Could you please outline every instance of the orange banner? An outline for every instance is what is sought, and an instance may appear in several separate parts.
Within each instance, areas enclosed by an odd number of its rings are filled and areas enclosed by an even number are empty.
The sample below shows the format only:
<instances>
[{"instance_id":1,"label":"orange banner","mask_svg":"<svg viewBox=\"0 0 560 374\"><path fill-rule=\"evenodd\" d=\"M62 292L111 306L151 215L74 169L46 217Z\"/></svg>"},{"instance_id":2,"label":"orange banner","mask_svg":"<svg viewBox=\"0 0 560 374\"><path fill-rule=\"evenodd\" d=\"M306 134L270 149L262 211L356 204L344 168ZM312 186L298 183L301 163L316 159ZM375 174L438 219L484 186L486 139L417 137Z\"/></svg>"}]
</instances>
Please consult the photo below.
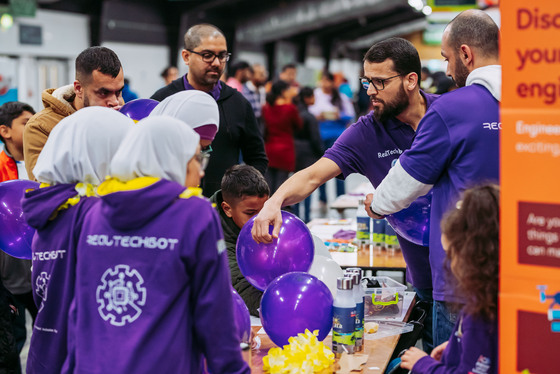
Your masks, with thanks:
<instances>
[{"instance_id":1,"label":"orange banner","mask_svg":"<svg viewBox=\"0 0 560 374\"><path fill-rule=\"evenodd\" d=\"M501 260L499 317L500 321L500 373L560 373L560 361L554 358L560 343L560 45L560 9L557 0L543 0L531 2L516 0L508 0L501 3L501 54L503 69L503 90L501 112Z\"/></svg>"}]
</instances>

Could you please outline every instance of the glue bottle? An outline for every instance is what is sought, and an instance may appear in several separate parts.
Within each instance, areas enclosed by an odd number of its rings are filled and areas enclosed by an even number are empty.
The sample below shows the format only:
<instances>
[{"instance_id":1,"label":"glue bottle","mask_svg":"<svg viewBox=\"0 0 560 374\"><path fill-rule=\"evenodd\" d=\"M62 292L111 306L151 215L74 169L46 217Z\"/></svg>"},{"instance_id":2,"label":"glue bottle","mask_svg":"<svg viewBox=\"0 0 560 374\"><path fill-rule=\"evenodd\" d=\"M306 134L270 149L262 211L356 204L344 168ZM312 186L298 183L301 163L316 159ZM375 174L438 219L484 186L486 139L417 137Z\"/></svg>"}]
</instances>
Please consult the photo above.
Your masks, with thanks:
<instances>
[{"instance_id":1,"label":"glue bottle","mask_svg":"<svg viewBox=\"0 0 560 374\"><path fill-rule=\"evenodd\" d=\"M361 285L361 269L357 268L351 268L346 270L344 276L353 279L353 297L356 304L355 334L355 352L363 351L363 347L364 325L364 297L365 293Z\"/></svg>"},{"instance_id":2,"label":"glue bottle","mask_svg":"<svg viewBox=\"0 0 560 374\"><path fill-rule=\"evenodd\" d=\"M367 214L364 207L364 200L360 198L358 205L356 216L357 227L356 236L358 243L363 244L369 244L371 239L370 234L371 218Z\"/></svg>"},{"instance_id":3,"label":"glue bottle","mask_svg":"<svg viewBox=\"0 0 560 374\"><path fill-rule=\"evenodd\" d=\"M344 351L349 354L353 354L355 349L355 330L356 308L356 304L353 297L353 279L340 276L337 280L337 293L333 305L333 323L332 350L338 358Z\"/></svg>"}]
</instances>

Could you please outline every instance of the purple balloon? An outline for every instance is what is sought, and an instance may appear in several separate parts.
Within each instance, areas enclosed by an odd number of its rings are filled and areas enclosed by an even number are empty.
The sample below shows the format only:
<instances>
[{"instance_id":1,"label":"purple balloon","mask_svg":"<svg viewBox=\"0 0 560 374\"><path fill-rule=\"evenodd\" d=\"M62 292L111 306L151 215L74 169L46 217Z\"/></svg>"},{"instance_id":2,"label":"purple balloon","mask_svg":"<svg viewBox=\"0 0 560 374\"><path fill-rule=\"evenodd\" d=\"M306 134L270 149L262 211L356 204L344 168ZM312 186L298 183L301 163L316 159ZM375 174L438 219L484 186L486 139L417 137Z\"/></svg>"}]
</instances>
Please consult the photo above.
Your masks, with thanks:
<instances>
[{"instance_id":1,"label":"purple balloon","mask_svg":"<svg viewBox=\"0 0 560 374\"><path fill-rule=\"evenodd\" d=\"M234 319L238 334L239 340L241 342L250 343L251 330L250 315L249 311L243 300L239 294L232 288L232 292L234 307Z\"/></svg>"},{"instance_id":2,"label":"purple balloon","mask_svg":"<svg viewBox=\"0 0 560 374\"><path fill-rule=\"evenodd\" d=\"M138 121L148 116L152 111L159 103L158 101L151 99L136 99L130 101L122 106L119 111L135 121Z\"/></svg>"},{"instance_id":3,"label":"purple balloon","mask_svg":"<svg viewBox=\"0 0 560 374\"><path fill-rule=\"evenodd\" d=\"M386 217L387 220L396 233L413 243L420 245L427 246L429 245L430 224L430 218L432 195L432 190L426 195L418 198L407 208Z\"/></svg>"},{"instance_id":4,"label":"purple balloon","mask_svg":"<svg viewBox=\"0 0 560 374\"><path fill-rule=\"evenodd\" d=\"M236 248L237 259L241 272L250 283L259 290L264 291L269 283L280 275L290 272L297 271L307 272L311 266L314 255L314 246L312 236L304 222L294 215L282 210L282 226L278 238L267 244L254 242L251 233L255 217L249 220L243 227L238 237Z\"/></svg>"},{"instance_id":5,"label":"purple balloon","mask_svg":"<svg viewBox=\"0 0 560 374\"><path fill-rule=\"evenodd\" d=\"M31 228L24 219L21 201L27 189L39 188L39 183L27 180L11 180L0 183L0 225L2 232L0 236L0 249L6 253L14 257L24 259L32 259L31 242L36 229Z\"/></svg>"},{"instance_id":6,"label":"purple balloon","mask_svg":"<svg viewBox=\"0 0 560 374\"><path fill-rule=\"evenodd\" d=\"M283 275L272 281L264 293L260 305L260 315L263 328L272 341L280 347L289 344L288 340L291 336L295 336L299 333L304 333L305 329L314 330L319 330L318 338L321 342L328 334L332 327L333 311L333 298L329 289L322 281L310 274L301 272L292 272Z\"/></svg>"}]
</instances>

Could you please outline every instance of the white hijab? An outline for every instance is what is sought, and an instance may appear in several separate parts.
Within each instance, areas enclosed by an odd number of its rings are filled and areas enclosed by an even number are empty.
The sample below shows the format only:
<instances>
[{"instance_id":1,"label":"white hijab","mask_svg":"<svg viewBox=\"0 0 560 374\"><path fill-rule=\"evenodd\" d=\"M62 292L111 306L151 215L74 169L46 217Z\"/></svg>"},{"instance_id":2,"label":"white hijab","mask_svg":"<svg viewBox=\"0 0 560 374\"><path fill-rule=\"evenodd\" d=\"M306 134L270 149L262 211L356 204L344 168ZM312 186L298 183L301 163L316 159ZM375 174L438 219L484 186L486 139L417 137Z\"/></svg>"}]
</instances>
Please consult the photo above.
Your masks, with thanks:
<instances>
[{"instance_id":1,"label":"white hijab","mask_svg":"<svg viewBox=\"0 0 560 374\"><path fill-rule=\"evenodd\" d=\"M101 107L87 107L77 111L59 122L51 132L39 156L33 172L39 182L54 184L75 183L82 182L99 185L109 173L109 166L112 158L127 132L134 126L134 122L126 116L112 109Z\"/></svg>"},{"instance_id":2,"label":"white hijab","mask_svg":"<svg viewBox=\"0 0 560 374\"><path fill-rule=\"evenodd\" d=\"M153 109L149 116L167 115L181 120L198 132L202 139L213 140L219 128L219 110L216 101L208 94L204 92L196 90L186 90L174 94L166 98Z\"/></svg>"},{"instance_id":3,"label":"white hijab","mask_svg":"<svg viewBox=\"0 0 560 374\"><path fill-rule=\"evenodd\" d=\"M150 116L139 121L122 142L111 163L111 175L123 181L127 181L138 177L147 176L156 177L171 180L181 184L185 184L187 164L195 154L200 139L199 135L182 121L168 116L154 116Z\"/></svg>"}]
</instances>

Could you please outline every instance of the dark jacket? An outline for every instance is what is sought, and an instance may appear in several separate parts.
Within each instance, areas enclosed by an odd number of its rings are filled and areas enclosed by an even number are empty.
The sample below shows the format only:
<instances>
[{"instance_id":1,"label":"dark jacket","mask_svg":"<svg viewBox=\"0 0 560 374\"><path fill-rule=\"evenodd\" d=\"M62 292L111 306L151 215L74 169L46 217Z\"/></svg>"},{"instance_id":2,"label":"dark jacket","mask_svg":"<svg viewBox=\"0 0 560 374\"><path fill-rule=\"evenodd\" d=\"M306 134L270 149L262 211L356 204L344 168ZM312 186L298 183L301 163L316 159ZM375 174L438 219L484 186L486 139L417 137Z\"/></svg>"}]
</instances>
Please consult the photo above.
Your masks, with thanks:
<instances>
[{"instance_id":1,"label":"dark jacket","mask_svg":"<svg viewBox=\"0 0 560 374\"><path fill-rule=\"evenodd\" d=\"M308 167L320 159L323 154L323 146L319 130L319 123L315 116L310 113L306 107L302 105L299 108L299 113L303 123L303 127L294 133L294 139L296 155L296 171L298 171Z\"/></svg>"},{"instance_id":2,"label":"dark jacket","mask_svg":"<svg viewBox=\"0 0 560 374\"><path fill-rule=\"evenodd\" d=\"M263 138L258 128L251 105L238 91L221 82L221 92L218 101L220 116L219 130L212 144L213 151L202 182L203 194L208 197L220 189L221 180L226 170L233 165L240 163L240 151L243 162L254 167L264 175L267 169L268 161L264 148ZM185 90L182 76L154 93L150 99L160 101L173 94Z\"/></svg>"},{"instance_id":3,"label":"dark jacket","mask_svg":"<svg viewBox=\"0 0 560 374\"><path fill-rule=\"evenodd\" d=\"M219 214L226 244L227 252L232 284L234 288L242 298L249 310L251 315L259 316L258 308L260 307L260 302L263 292L257 289L248 282L241 272L238 265L236 257L236 245L239 234L241 230L235 223L232 218L228 217L222 209L221 204L223 201L221 190L219 190L209 199L215 205Z\"/></svg>"}]
</instances>

